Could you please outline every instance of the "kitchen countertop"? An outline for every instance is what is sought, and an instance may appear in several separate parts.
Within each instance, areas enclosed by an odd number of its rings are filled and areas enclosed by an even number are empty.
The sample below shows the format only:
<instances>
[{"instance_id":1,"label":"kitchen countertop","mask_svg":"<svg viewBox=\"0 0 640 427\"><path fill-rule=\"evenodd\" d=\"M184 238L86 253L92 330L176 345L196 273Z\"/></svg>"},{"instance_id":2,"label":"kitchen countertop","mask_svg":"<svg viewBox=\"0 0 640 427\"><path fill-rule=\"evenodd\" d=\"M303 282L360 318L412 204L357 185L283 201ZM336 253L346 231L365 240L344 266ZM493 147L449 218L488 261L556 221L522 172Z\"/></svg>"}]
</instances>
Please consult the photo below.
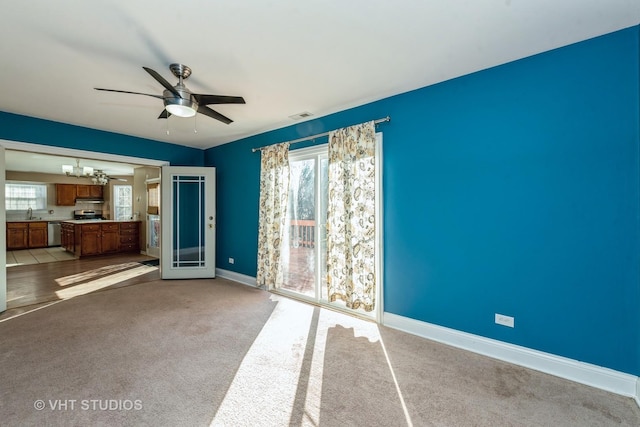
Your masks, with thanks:
<instances>
[{"instance_id":1,"label":"kitchen countertop","mask_svg":"<svg viewBox=\"0 0 640 427\"><path fill-rule=\"evenodd\" d=\"M8 223L16 223L29 222L27 223L34 222L56 222L60 221L61 222L66 220L64 219L34 219L36 218L29 220L26 219L20 220L9 219L5 221Z\"/></svg>"},{"instance_id":2,"label":"kitchen countertop","mask_svg":"<svg viewBox=\"0 0 640 427\"><path fill-rule=\"evenodd\" d=\"M62 222L74 224L98 223L113 223L134 222L142 222L139 220L104 220L97 219L93 220L64 220L60 221Z\"/></svg>"}]
</instances>

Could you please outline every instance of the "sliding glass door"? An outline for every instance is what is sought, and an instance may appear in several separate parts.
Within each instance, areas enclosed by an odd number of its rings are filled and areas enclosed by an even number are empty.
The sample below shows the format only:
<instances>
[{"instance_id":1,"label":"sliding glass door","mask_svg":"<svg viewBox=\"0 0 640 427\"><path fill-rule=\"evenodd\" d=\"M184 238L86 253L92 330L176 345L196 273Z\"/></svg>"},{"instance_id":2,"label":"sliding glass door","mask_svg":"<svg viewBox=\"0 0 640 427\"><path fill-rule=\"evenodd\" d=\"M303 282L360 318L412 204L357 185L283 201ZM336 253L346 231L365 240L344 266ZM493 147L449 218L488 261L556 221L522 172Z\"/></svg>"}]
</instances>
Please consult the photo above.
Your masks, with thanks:
<instances>
[{"instance_id":1,"label":"sliding glass door","mask_svg":"<svg viewBox=\"0 0 640 427\"><path fill-rule=\"evenodd\" d=\"M322 296L318 292L322 290L321 283L326 270L323 260L326 249L325 231L326 215L327 171L327 156L326 145L319 148L291 151L289 155L290 161L290 184L284 244L281 259L284 275L282 290L293 292L310 299L316 300Z\"/></svg>"},{"instance_id":2,"label":"sliding glass door","mask_svg":"<svg viewBox=\"0 0 640 427\"><path fill-rule=\"evenodd\" d=\"M347 310L344 302L340 301L329 303L327 284L327 263L326 230L329 181L328 183L329 167L327 145L289 151L290 175L289 202L287 212L285 233L281 256L281 261L283 272L283 284L278 291L317 303L330 305ZM380 195L380 158L376 160L377 181L376 200L377 212L376 234L377 250L376 255L377 301L381 303L381 276L380 262L381 256ZM373 317L379 315L382 311L366 312L357 309L358 314ZM381 151L381 134L377 134L377 152Z\"/></svg>"}]
</instances>

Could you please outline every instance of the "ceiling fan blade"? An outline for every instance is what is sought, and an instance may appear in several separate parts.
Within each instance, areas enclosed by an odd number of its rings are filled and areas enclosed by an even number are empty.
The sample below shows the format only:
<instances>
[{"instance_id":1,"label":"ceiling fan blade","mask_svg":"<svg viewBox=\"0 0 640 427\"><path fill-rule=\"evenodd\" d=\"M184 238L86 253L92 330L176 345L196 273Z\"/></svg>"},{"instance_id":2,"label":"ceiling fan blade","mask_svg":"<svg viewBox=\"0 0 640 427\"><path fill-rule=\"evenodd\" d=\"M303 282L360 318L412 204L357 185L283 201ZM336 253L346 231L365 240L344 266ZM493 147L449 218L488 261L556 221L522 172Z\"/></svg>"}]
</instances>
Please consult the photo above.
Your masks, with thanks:
<instances>
[{"instance_id":1,"label":"ceiling fan blade","mask_svg":"<svg viewBox=\"0 0 640 427\"><path fill-rule=\"evenodd\" d=\"M122 93L132 94L143 95L152 97L160 99L163 99L163 96L159 95L149 94L136 92L117 90L101 88L94 88L95 90Z\"/></svg>"},{"instance_id":2,"label":"ceiling fan blade","mask_svg":"<svg viewBox=\"0 0 640 427\"><path fill-rule=\"evenodd\" d=\"M202 94L192 94L194 98L195 98L199 105L220 104L244 104L246 103L243 97L233 96L210 95Z\"/></svg>"},{"instance_id":3,"label":"ceiling fan blade","mask_svg":"<svg viewBox=\"0 0 640 427\"><path fill-rule=\"evenodd\" d=\"M158 119L167 119L170 115L171 117L171 113L169 113L165 108L160 115L159 114Z\"/></svg>"},{"instance_id":4,"label":"ceiling fan blade","mask_svg":"<svg viewBox=\"0 0 640 427\"><path fill-rule=\"evenodd\" d=\"M215 111L210 108L203 105L199 105L198 108L198 112L205 115L218 120L226 124L230 124L234 121L221 114Z\"/></svg>"},{"instance_id":5,"label":"ceiling fan blade","mask_svg":"<svg viewBox=\"0 0 640 427\"><path fill-rule=\"evenodd\" d=\"M142 68L146 71L164 87L177 97L182 98L178 91L167 81L159 74L155 71L147 67Z\"/></svg>"}]
</instances>

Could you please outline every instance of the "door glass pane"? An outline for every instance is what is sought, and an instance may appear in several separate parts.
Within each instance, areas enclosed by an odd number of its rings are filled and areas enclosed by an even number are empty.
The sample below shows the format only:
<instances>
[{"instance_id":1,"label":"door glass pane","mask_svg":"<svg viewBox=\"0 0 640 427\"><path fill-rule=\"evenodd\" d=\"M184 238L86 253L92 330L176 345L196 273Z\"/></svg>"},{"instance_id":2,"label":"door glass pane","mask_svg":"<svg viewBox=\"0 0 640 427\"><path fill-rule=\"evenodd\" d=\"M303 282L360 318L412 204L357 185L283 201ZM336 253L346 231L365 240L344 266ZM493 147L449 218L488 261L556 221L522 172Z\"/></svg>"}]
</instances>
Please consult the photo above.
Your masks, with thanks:
<instances>
[{"instance_id":1,"label":"door glass pane","mask_svg":"<svg viewBox=\"0 0 640 427\"><path fill-rule=\"evenodd\" d=\"M328 301L328 291L326 283L327 270L326 247L326 228L327 216L328 194L328 158L320 158L320 200L319 213L320 217L318 222L319 224L319 236L320 244L318 250L318 255L320 259L320 281L319 285L321 290L320 297L324 302Z\"/></svg>"},{"instance_id":2,"label":"door glass pane","mask_svg":"<svg viewBox=\"0 0 640 427\"><path fill-rule=\"evenodd\" d=\"M205 176L173 176L172 182L175 201L173 205L173 224L172 261L173 267L205 267L204 213L205 202Z\"/></svg>"},{"instance_id":3,"label":"door glass pane","mask_svg":"<svg viewBox=\"0 0 640 427\"><path fill-rule=\"evenodd\" d=\"M283 268L283 283L282 288L300 293L315 298L315 271L316 263L315 252L316 248L315 235L316 231L315 208L315 159L292 161L290 165L290 178L289 201L285 233L285 243L281 256Z\"/></svg>"}]
</instances>

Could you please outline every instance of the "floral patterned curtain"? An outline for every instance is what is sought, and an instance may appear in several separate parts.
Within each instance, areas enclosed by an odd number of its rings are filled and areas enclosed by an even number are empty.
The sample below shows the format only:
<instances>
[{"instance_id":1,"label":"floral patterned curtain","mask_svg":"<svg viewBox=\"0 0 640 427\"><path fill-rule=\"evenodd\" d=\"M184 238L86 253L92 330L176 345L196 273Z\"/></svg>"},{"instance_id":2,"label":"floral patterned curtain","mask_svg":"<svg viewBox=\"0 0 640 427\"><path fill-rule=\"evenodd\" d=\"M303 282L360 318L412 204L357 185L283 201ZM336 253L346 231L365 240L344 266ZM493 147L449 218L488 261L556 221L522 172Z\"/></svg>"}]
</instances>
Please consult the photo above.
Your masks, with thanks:
<instances>
[{"instance_id":1,"label":"floral patterned curtain","mask_svg":"<svg viewBox=\"0 0 640 427\"><path fill-rule=\"evenodd\" d=\"M282 284L283 276L280 260L281 246L285 229L286 211L288 202L289 182L289 142L266 147L261 150L261 164L260 187L258 248L257 281L258 286L263 286L269 289L279 288Z\"/></svg>"},{"instance_id":2,"label":"floral patterned curtain","mask_svg":"<svg viewBox=\"0 0 640 427\"><path fill-rule=\"evenodd\" d=\"M375 306L375 291L376 287L375 268L375 123L370 122L337 130L329 133L329 185L327 223L327 281L329 301L343 300L348 308L372 311Z\"/></svg>"}]
</instances>

